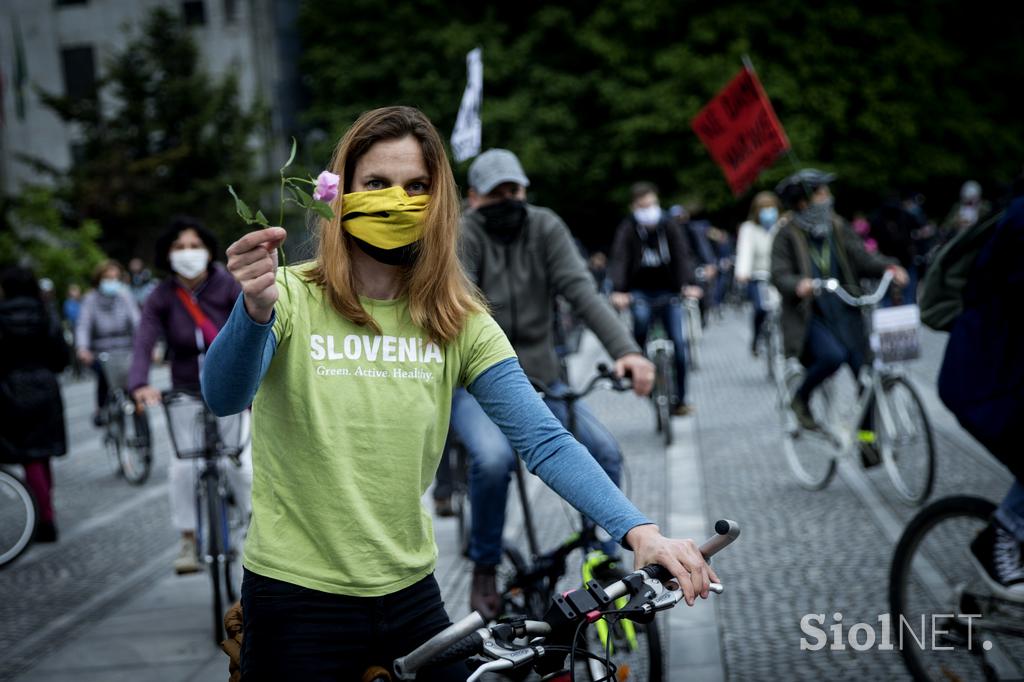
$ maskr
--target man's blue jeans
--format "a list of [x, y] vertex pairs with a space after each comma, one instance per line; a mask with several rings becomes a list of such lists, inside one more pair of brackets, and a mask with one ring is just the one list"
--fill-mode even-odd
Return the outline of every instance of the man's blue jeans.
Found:
[[[470, 455], [469, 477], [472, 518], [469, 554], [471, 560], [480, 565], [497, 565], [502, 559], [502, 540], [510, 478], [515, 466], [515, 453], [507, 438], [485, 413], [475, 398], [464, 389], [457, 389], [453, 397], [451, 425]], [[620, 482], [622, 456], [617, 442], [582, 402], [576, 402], [575, 407], [577, 432], [575, 436], [588, 450], [616, 485]], [[556, 418], [566, 425], [569, 413], [564, 402], [548, 398], [546, 403]], [[611, 556], [617, 556], [619, 545], [613, 540], [602, 544], [601, 549]], [[566, 388], [564, 384], [556, 383], [549, 387], [556, 393]]]
[[1015, 481], [1004, 499], [994, 514], [999, 522], [1019, 540], [1024, 542], [1024, 485], [1019, 481]]
[[803, 383], [798, 390], [798, 394], [803, 401], [808, 402], [813, 391], [844, 364], [848, 364], [856, 378], [864, 361], [862, 352], [848, 349], [820, 319], [812, 317], [808, 327], [804, 353], [811, 363], [807, 365]]
[[[631, 294], [632, 298], [632, 313], [634, 320], [634, 336], [641, 349], [645, 349], [651, 320], [654, 313], [659, 314], [666, 333], [673, 342], [675, 347], [677, 394], [679, 404], [685, 404], [686, 388], [686, 365], [687, 339], [683, 330], [684, 309], [678, 296], [669, 291], [633, 290]], [[663, 301], [667, 302], [656, 310], [652, 307]]]

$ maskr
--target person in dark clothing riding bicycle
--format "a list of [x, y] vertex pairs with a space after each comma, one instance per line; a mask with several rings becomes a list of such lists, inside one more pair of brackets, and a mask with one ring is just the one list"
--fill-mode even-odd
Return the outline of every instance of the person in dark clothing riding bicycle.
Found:
[[[790, 406], [801, 426], [806, 429], [818, 428], [808, 405], [813, 391], [845, 363], [856, 375], [864, 361], [864, 330], [859, 311], [847, 306], [833, 296], [814, 296], [813, 279], [836, 278], [847, 291], [858, 292], [860, 278], [879, 277], [887, 270], [891, 271], [896, 285], [904, 286], [908, 279], [906, 271], [892, 259], [867, 253], [859, 239], [833, 209], [833, 200], [829, 185], [836, 176], [814, 169], [805, 169], [786, 178], [777, 186], [776, 191], [788, 212], [781, 218], [772, 247], [771, 268], [772, 281], [782, 296], [782, 327], [786, 356], [799, 358], [806, 369], [803, 381], [792, 398]], [[870, 441], [872, 434], [866, 431], [861, 434], [862, 443]]]
[[[696, 284], [690, 253], [682, 228], [663, 211], [658, 203], [657, 189], [652, 183], [640, 182], [632, 187], [632, 213], [622, 221], [617, 229], [608, 269], [613, 285], [612, 304], [621, 310], [631, 306], [634, 319], [634, 335], [640, 347], [645, 348], [652, 312], [661, 314], [665, 329], [675, 346], [677, 401], [672, 412], [679, 417], [689, 414], [693, 408], [686, 403], [686, 338], [683, 331], [683, 309], [679, 296], [700, 298], [704, 292]], [[652, 302], [674, 297], [657, 311], [652, 309]]]

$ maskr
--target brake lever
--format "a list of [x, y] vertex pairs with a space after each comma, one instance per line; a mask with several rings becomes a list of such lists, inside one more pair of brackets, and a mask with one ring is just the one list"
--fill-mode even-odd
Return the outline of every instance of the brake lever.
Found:
[[512, 662], [502, 659], [500, 660], [495, 660], [482, 665], [467, 678], [467, 682], [474, 682], [479, 679], [482, 675], [488, 672], [503, 670], [509, 669], [513, 667]]

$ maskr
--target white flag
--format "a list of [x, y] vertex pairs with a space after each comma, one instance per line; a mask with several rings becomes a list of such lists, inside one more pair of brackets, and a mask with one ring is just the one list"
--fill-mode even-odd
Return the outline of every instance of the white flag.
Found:
[[461, 162], [480, 154], [482, 128], [480, 117], [480, 111], [482, 100], [483, 70], [481, 48], [476, 48], [467, 53], [467, 84], [463, 95], [451, 141], [452, 148], [456, 162]]

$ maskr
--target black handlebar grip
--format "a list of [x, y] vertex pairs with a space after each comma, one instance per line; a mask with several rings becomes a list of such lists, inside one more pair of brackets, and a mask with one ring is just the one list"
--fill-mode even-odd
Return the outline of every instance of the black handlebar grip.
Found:
[[458, 662], [463, 661], [480, 652], [482, 648], [483, 638], [479, 632], [474, 632], [461, 640], [453, 644], [433, 658], [429, 660], [424, 664], [423, 668], [439, 667]]
[[667, 569], [660, 565], [656, 564], [652, 564], [642, 568], [641, 570], [646, 573], [649, 577], [660, 581], [664, 583], [674, 578], [672, 575]]

